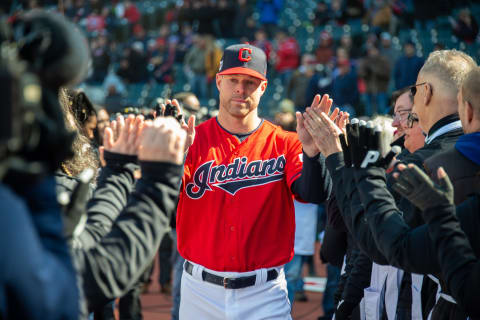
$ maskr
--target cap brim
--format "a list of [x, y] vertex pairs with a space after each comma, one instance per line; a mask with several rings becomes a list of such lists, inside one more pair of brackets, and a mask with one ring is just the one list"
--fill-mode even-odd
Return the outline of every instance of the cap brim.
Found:
[[248, 68], [242, 67], [233, 67], [235, 68], [230, 68], [228, 69], [218, 73], [220, 75], [225, 75], [240, 74], [247, 75], [255, 77], [264, 81], [268, 81], [267, 80], [263, 75], [256, 71]]

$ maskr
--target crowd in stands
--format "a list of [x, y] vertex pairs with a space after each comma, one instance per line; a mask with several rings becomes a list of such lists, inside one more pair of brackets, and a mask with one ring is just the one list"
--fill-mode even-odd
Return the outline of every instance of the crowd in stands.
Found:
[[[148, 106], [157, 96], [192, 90], [204, 105], [214, 109], [218, 94], [213, 79], [218, 68], [222, 48], [231, 43], [247, 41], [263, 49], [268, 56], [270, 85], [262, 113], [269, 118], [273, 115], [281, 99], [287, 98], [294, 101], [297, 109], [305, 108], [304, 95], [309, 102], [314, 93], [329, 93], [337, 97], [336, 104], [352, 114], [362, 115], [383, 114], [390, 111], [389, 98], [392, 92], [413, 83], [426, 55], [432, 50], [444, 48], [458, 48], [478, 56], [478, 26], [474, 14], [480, 11], [480, 5], [467, 1], [441, 1], [432, 8], [427, 1], [397, 0], [393, 1], [329, 0], [316, 1], [270, 0], [233, 0], [137, 1], [65, 0], [60, 10], [88, 34], [93, 61], [91, 73], [85, 84], [85, 89], [96, 103], [104, 104], [111, 113], [127, 106]], [[56, 2], [28, 1], [27, 7], [43, 6], [58, 9]], [[346, 87], [350, 94], [344, 95]]]

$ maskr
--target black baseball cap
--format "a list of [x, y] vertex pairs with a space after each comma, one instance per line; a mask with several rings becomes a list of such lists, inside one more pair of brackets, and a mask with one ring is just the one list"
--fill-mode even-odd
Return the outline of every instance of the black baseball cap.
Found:
[[260, 79], [266, 81], [267, 61], [266, 55], [262, 49], [248, 44], [237, 44], [227, 47], [224, 51], [223, 56], [220, 62], [220, 66], [218, 74], [220, 75], [243, 74], [252, 76]]

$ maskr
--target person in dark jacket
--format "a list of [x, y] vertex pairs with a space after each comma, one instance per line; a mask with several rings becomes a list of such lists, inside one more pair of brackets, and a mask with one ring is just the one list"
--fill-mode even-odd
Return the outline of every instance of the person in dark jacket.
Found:
[[[3, 245], [0, 256], [0, 318], [7, 319], [77, 319], [79, 294], [76, 286], [75, 273], [63, 235], [60, 208], [56, 201], [55, 186], [53, 177], [49, 176], [35, 184], [19, 186], [14, 189], [0, 182], [0, 223], [2, 230], [0, 234], [0, 240]], [[45, 221], [40, 225], [33, 219]], [[49, 240], [48, 246], [45, 241], [48, 236]]]
[[428, 232], [432, 242], [437, 250], [437, 255], [442, 275], [445, 280], [447, 287], [458, 303], [468, 316], [475, 318], [480, 316], [480, 308], [477, 303], [480, 297], [479, 285], [478, 244], [478, 235], [468, 234], [468, 231], [479, 232], [480, 222], [478, 213], [480, 208], [480, 171], [477, 172], [475, 184], [471, 186], [472, 195], [460, 205], [455, 208], [454, 203], [454, 189], [451, 182], [442, 167], [437, 170], [438, 186], [417, 167], [410, 164], [408, 168], [403, 166], [395, 184], [396, 190], [422, 209], [422, 214], [428, 226]]
[[[10, 64], [12, 68], [4, 69], [5, 80], [2, 86], [12, 99], [3, 100], [2, 111], [11, 114], [11, 123], [21, 123], [20, 129], [22, 136], [16, 134], [18, 130], [5, 130], [2, 134], [0, 198], [0, 239], [2, 246], [0, 261], [0, 319], [77, 319], [79, 312], [79, 293], [75, 277], [75, 271], [63, 233], [60, 207], [57, 201], [53, 173], [70, 153], [69, 148], [72, 138], [64, 126], [56, 97], [60, 86], [68, 84], [72, 85], [82, 80], [86, 74], [89, 57], [86, 41], [72, 24], [59, 15], [33, 9], [17, 17], [12, 34], [16, 41], [15, 48], [19, 50], [8, 55], [22, 61], [22, 66], [41, 75], [40, 84], [32, 82], [27, 87], [40, 94], [28, 97], [28, 109], [23, 103], [7, 105], [20, 98], [20, 91], [12, 90], [8, 83], [14, 87], [29, 75], [23, 73], [26, 68], [17, 69], [17, 60], [5, 59], [6, 55], [2, 55], [2, 65]], [[30, 138], [25, 144], [23, 136], [27, 132], [35, 133]], [[16, 148], [9, 148], [6, 141], [18, 141]], [[2, 43], [2, 46], [12, 47], [12, 43]], [[29, 121], [19, 120], [28, 114]], [[65, 50], [54, 50], [60, 45]], [[6, 33], [6, 23], [2, 28]], [[39, 47], [33, 43], [43, 43]], [[32, 36], [37, 40], [31, 43]]]
[[[183, 152], [185, 133], [173, 119], [158, 118], [153, 125], [151, 121], [146, 121], [136, 143], [127, 143], [127, 141], [135, 141], [138, 131], [129, 135], [120, 133], [118, 140], [113, 141], [113, 130], [106, 129], [105, 157], [106, 165], [98, 180], [98, 187], [88, 205], [89, 219], [84, 230], [73, 246], [73, 254], [77, 269], [82, 279], [86, 299], [90, 310], [97, 308], [127, 292], [137, 281], [151, 262], [168, 227], [171, 214], [175, 207], [182, 170]], [[134, 179], [133, 174], [137, 157], [135, 153], [139, 145], [138, 157], [142, 171], [142, 178], [137, 181], [133, 190]], [[132, 122], [127, 119], [125, 128], [127, 132]], [[174, 147], [171, 141], [177, 141], [178, 145]], [[134, 225], [136, 232], [129, 231]]]
[[[423, 71], [422, 77], [427, 77], [431, 84], [435, 83], [437, 87], [442, 85], [440, 75], [442, 71], [449, 74], [455, 70], [457, 76], [450, 78], [450, 91], [440, 93], [436, 89], [437, 97], [431, 97], [431, 91], [425, 91], [429, 95], [429, 99], [416, 100], [417, 111], [423, 119], [423, 129], [429, 133], [430, 139], [427, 138], [427, 145], [410, 156], [405, 158], [404, 161], [420, 161], [420, 164], [430, 155], [453, 144], [461, 133], [461, 126], [456, 116], [452, 115], [456, 110], [456, 101], [454, 101], [459, 83], [466, 73], [475, 66], [474, 60], [462, 53], [454, 50], [432, 54], [429, 58], [429, 62]], [[351, 169], [343, 170], [343, 159], [338, 158], [339, 153], [332, 152], [327, 154], [327, 159], [326, 163], [333, 178], [334, 188], [338, 200], [342, 193], [347, 194], [345, 198], [351, 207], [350, 213], [341, 210], [347, 226], [357, 240], [359, 245], [364, 252], [368, 252], [370, 257], [382, 264], [399, 265], [391, 261], [391, 257], [386, 258], [383, 254], [378, 252], [377, 243], [385, 248], [393, 246], [389, 240], [389, 245], [373, 240], [364, 240], [371, 237], [370, 231], [363, 221], [362, 208], [362, 202], [355, 190], [363, 190], [359, 187], [352, 188], [351, 172], [342, 183], [338, 178], [343, 176], [343, 172], [348, 173]], [[411, 226], [419, 225], [419, 222], [415, 222], [415, 210], [408, 210], [409, 215], [403, 215], [406, 220]], [[444, 59], [457, 62], [456, 69], [452, 70], [446, 65], [442, 65], [441, 60]], [[339, 150], [340, 141], [333, 143], [322, 140], [319, 144], [335, 146], [334, 150]], [[435, 106], [436, 111], [427, 113], [420, 108], [426, 108], [422, 101], [431, 107]], [[384, 234], [391, 239], [392, 232]], [[412, 90], [413, 97], [417, 90]], [[332, 131], [334, 137], [336, 131]], [[396, 214], [393, 218], [399, 218]], [[340, 199], [341, 208], [343, 203]], [[328, 158], [328, 154], [333, 155]]]

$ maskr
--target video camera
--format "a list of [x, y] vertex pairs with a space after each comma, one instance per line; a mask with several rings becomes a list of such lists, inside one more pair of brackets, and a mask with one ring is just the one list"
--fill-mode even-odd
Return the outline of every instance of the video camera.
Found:
[[40, 10], [33, 10], [21, 15], [11, 24], [6, 23], [6, 18], [0, 19], [0, 93], [2, 98], [0, 124], [0, 179], [4, 179], [6, 174], [15, 172], [15, 177], [38, 177], [56, 170], [62, 161], [72, 154], [71, 147], [74, 135], [65, 128], [64, 118], [58, 99], [58, 93], [61, 86], [71, 86], [84, 79], [87, 73], [90, 59], [89, 51], [84, 38], [74, 25], [68, 21], [61, 15]]

